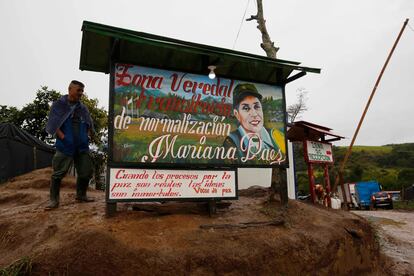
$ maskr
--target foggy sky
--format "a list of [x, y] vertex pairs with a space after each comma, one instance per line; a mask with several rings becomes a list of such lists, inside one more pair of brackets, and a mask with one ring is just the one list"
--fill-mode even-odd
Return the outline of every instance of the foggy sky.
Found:
[[[0, 104], [21, 107], [34, 99], [36, 92], [42, 84], [66, 94], [68, 83], [75, 78], [86, 83], [86, 92], [90, 98], [98, 98], [101, 106], [108, 108], [109, 75], [79, 70], [81, 38], [81, 28], [83, 20], [199, 43], [232, 49], [246, 5], [247, 0], [173, 1], [154, 0], [150, 1], [89, 1], [85, 0], [59, 1], [46, 0], [32, 1], [15, 0], [10, 1], [0, 0], [0, 28], [2, 37], [0, 45], [1, 72], [0, 77]], [[298, 89], [305, 89], [308, 93], [308, 110], [300, 119], [330, 127], [335, 132], [349, 138], [336, 145], [348, 145], [379, 73], [405, 19], [410, 18], [409, 24], [414, 27], [414, 0], [374, 0], [356, 1], [320, 0], [308, 1], [304, 0], [290, 1], [263, 0], [265, 16], [269, 33], [276, 46], [280, 47], [278, 58], [302, 62], [304, 66], [322, 68], [321, 74], [310, 74], [286, 86], [287, 104], [295, 102]], [[414, 98], [414, 30], [408, 25], [379, 86], [356, 143], [362, 145], [381, 145], [393, 143], [414, 142], [414, 128], [411, 120], [414, 116], [413, 102]], [[266, 55], [260, 47], [261, 38], [255, 22], [243, 22], [235, 50], [257, 54]], [[256, 13], [255, 0], [251, 0], [245, 17]]]

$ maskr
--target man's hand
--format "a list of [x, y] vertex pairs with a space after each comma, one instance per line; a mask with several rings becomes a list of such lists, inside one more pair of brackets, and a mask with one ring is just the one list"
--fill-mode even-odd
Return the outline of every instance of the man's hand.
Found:
[[93, 141], [95, 134], [96, 133], [89, 128], [88, 131], [88, 136], [90, 141]]
[[63, 132], [59, 129], [57, 129], [56, 134], [59, 139], [63, 140], [65, 136]]

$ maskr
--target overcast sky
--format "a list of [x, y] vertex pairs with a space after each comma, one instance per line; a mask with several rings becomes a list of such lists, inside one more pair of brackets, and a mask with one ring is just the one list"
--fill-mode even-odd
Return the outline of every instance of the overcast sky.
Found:
[[[310, 74], [286, 86], [286, 95], [288, 104], [295, 102], [298, 88], [308, 90], [308, 110], [301, 119], [332, 128], [334, 132], [349, 138], [336, 145], [348, 145], [382, 66], [406, 18], [413, 20], [404, 33], [381, 82], [356, 142], [360, 145], [382, 145], [392, 143], [414, 142], [414, 129], [412, 121], [414, 117], [414, 39], [414, 0], [299, 0], [293, 1], [263, 0], [265, 17], [271, 38], [279, 48], [278, 58], [301, 62], [305, 66], [322, 68], [321, 74]], [[33, 100], [37, 89], [44, 85], [66, 94], [69, 80], [76, 79], [85, 82], [88, 97], [98, 98], [101, 106], [108, 108], [108, 94], [109, 76], [102, 73], [79, 71], [81, 28], [83, 20], [210, 45], [232, 49], [248, 0], [214, 0], [204, 1], [188, 0], [163, 1], [159, 0], [143, 1], [101, 1], [75, 0], [67, 1], [45, 0], [16, 0], [10, 1], [0, 0], [0, 27], [1, 31], [0, 56], [1, 63], [0, 86], [0, 104], [21, 107]], [[244, 22], [234, 50], [265, 55], [260, 46], [261, 38], [254, 21]], [[255, 0], [250, 0], [246, 17], [256, 13]]]

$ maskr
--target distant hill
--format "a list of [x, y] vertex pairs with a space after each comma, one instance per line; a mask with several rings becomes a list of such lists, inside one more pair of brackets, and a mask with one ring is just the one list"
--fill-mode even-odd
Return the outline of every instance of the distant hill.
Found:
[[[126, 86], [122, 86], [117, 88], [116, 87], [115, 92], [118, 94], [125, 94], [130, 96], [135, 95], [135, 97], [140, 95], [141, 91], [141, 89], [136, 87]], [[151, 95], [154, 97], [163, 97], [167, 95], [162, 91], [157, 89], [145, 89], [145, 96], [149, 96]]]
[[[406, 143], [404, 144], [393, 144], [381, 146], [354, 146], [350, 157], [347, 163], [344, 174], [344, 182], [350, 182], [376, 180], [382, 185], [384, 190], [401, 190], [402, 185], [406, 186], [414, 183], [414, 143]], [[301, 144], [295, 144], [295, 162], [297, 173], [297, 178], [299, 185], [299, 190], [302, 190], [302, 193], [308, 193], [308, 185], [307, 168], [303, 158], [303, 152]], [[334, 168], [330, 168], [331, 183], [334, 183], [337, 171], [346, 153], [348, 147], [335, 147], [334, 145], [333, 150], [335, 164]], [[323, 183], [323, 170], [317, 170], [315, 174], [317, 183]]]

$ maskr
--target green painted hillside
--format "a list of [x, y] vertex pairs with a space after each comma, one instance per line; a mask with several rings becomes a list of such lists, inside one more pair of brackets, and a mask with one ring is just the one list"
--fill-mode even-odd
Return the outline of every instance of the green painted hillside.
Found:
[[[402, 186], [406, 186], [414, 183], [414, 143], [406, 143], [404, 144], [395, 144], [380, 146], [354, 146], [352, 153], [347, 163], [344, 174], [344, 182], [350, 182], [375, 180], [382, 184], [384, 190], [401, 190]], [[303, 149], [301, 144], [295, 144], [294, 148], [295, 164], [297, 173], [296, 177], [298, 182], [299, 194], [307, 194], [309, 191], [307, 168], [303, 156]], [[331, 184], [335, 182], [336, 173], [347, 151], [347, 147], [334, 147], [333, 151], [335, 162], [335, 166], [330, 168], [330, 174]], [[316, 183], [323, 183], [323, 172], [320, 167], [315, 173]]]

